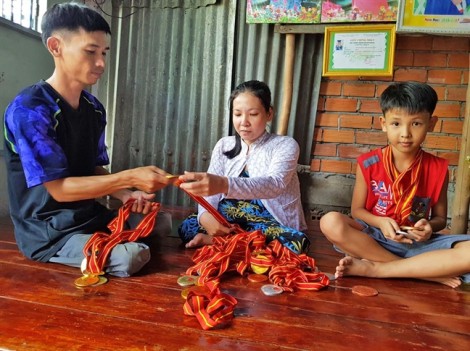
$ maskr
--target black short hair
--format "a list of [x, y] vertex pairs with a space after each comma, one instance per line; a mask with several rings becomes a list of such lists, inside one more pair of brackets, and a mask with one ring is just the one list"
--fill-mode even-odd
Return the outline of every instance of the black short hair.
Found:
[[388, 111], [394, 109], [401, 109], [406, 111], [411, 114], [414, 114], [422, 112], [427, 112], [431, 115], [433, 115], [438, 99], [437, 94], [433, 88], [427, 84], [418, 82], [408, 82], [394, 83], [387, 87], [381, 95], [380, 100], [380, 106], [384, 115]]
[[54, 31], [65, 29], [69, 31], [78, 31], [81, 27], [87, 32], [103, 31], [104, 32], [111, 35], [111, 31], [109, 25], [99, 12], [83, 4], [72, 2], [56, 4], [46, 11], [42, 19], [41, 27], [42, 33], [42, 40], [45, 46], [47, 41]]

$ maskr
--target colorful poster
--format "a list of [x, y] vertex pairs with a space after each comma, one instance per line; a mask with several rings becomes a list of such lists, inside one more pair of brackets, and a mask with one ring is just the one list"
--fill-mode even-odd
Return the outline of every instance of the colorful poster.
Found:
[[322, 5], [321, 20], [322, 23], [338, 22], [389, 22], [396, 21], [398, 10], [398, 0], [325, 0]]
[[321, 4], [323, 2], [319, 0], [312, 0], [306, 1], [298, 0], [247, 0], [246, 23], [320, 23]]
[[441, 34], [461, 34], [466, 35], [470, 34], [470, 7], [466, 0], [404, 0], [400, 2], [399, 17], [397, 23], [397, 31], [402, 32], [419, 32]]

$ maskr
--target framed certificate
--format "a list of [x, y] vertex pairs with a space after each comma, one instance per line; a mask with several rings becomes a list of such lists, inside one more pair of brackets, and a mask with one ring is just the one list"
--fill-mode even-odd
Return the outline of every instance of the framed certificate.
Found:
[[381, 25], [341, 26], [325, 27], [323, 66], [323, 76], [393, 76], [393, 70], [395, 39], [395, 24], [385, 24]]

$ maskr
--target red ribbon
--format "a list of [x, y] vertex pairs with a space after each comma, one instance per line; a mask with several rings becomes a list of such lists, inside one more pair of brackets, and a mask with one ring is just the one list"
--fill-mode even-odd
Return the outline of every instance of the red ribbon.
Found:
[[218, 281], [211, 281], [204, 284], [208, 288], [206, 292], [199, 290], [190, 290], [183, 308], [185, 314], [188, 315], [195, 316], [204, 330], [206, 330], [229, 323], [233, 318], [233, 311], [238, 301], [230, 295], [220, 292]]
[[[305, 290], [318, 290], [329, 285], [329, 278], [323, 273], [317, 272], [314, 259], [304, 254], [297, 255], [282, 245], [278, 240], [273, 240], [267, 247], [265, 237], [261, 231], [246, 232], [239, 227], [231, 225], [219, 212], [202, 197], [194, 195], [183, 189], [191, 198], [201, 205], [222, 224], [230, 228], [234, 228], [235, 235], [219, 236], [213, 237], [213, 245], [207, 245], [198, 249], [193, 256], [194, 265], [187, 270], [185, 274], [198, 275], [197, 284], [209, 287], [210, 294], [204, 293], [197, 290], [189, 291], [187, 300], [183, 308], [186, 315], [195, 315], [204, 330], [210, 329], [218, 325], [230, 322], [233, 317], [233, 310], [237, 300], [226, 294], [222, 294], [218, 288], [219, 284], [219, 278], [227, 271], [237, 271], [241, 276], [252, 264], [257, 266], [270, 269], [269, 278], [273, 284], [280, 286], [284, 291]], [[179, 187], [182, 182], [176, 180], [175, 185]]]
[[97, 275], [102, 273], [107, 259], [112, 249], [118, 244], [124, 242], [133, 242], [140, 238], [148, 236], [152, 231], [154, 227], [157, 214], [160, 208], [160, 204], [154, 204], [153, 208], [140, 222], [135, 229], [124, 230], [124, 225], [129, 216], [134, 201], [130, 200], [119, 209], [117, 217], [112, 220], [108, 225], [111, 233], [97, 231], [92, 235], [83, 248], [83, 252], [87, 260], [87, 269], [88, 273]]

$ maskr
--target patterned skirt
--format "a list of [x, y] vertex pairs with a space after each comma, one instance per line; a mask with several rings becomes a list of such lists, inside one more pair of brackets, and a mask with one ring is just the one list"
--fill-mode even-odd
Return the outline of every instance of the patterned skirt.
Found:
[[[298, 254], [307, 252], [309, 248], [310, 242], [306, 234], [298, 230], [282, 225], [277, 221], [274, 218], [264, 206], [260, 200], [252, 200], [248, 201], [242, 200], [231, 200], [225, 199], [219, 203], [218, 210], [230, 223], [237, 224], [244, 230], [250, 232], [256, 230], [260, 230], [266, 237], [266, 242], [268, 243], [276, 239], [280, 241], [285, 247]], [[178, 233], [184, 243], [191, 241], [198, 233], [206, 233], [205, 229], [198, 224], [196, 212], [187, 217], [182, 223], [178, 229]]]

